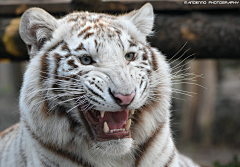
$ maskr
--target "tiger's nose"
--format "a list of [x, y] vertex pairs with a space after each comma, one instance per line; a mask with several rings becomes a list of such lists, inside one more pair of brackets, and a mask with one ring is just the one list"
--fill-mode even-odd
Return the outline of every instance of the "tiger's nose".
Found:
[[121, 94], [117, 93], [118, 94], [113, 94], [114, 96], [114, 98], [117, 104], [122, 105], [129, 105], [132, 101], [135, 95], [135, 92], [131, 93], [133, 94], [125, 95]]

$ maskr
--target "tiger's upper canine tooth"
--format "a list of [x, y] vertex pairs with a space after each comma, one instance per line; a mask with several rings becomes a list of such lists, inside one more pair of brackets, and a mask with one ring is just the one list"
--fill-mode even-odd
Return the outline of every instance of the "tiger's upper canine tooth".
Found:
[[105, 133], [109, 133], [109, 127], [106, 121], [104, 122], [104, 126], [103, 130]]
[[105, 117], [104, 116], [105, 111], [100, 111], [101, 115], [101, 118]]
[[130, 109], [130, 113], [133, 115], [135, 111], [135, 109], [131, 110]]
[[126, 131], [130, 129], [131, 123], [131, 119], [129, 119], [125, 125], [125, 129]]

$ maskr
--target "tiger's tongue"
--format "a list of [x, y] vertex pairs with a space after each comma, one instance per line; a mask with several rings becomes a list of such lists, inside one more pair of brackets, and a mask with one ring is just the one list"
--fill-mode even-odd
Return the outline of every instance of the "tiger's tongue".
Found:
[[123, 127], [126, 123], [128, 120], [128, 111], [124, 110], [120, 111], [114, 112], [105, 112], [104, 116], [103, 118], [99, 117], [99, 122], [102, 126], [104, 123], [105, 122], [107, 122], [108, 125], [110, 130], [112, 129], [116, 129], [123, 128]]

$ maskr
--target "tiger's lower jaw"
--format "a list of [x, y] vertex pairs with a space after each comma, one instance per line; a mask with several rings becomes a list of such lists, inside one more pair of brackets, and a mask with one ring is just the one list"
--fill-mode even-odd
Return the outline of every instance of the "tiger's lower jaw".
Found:
[[117, 140], [127, 138], [131, 138], [130, 128], [131, 124], [131, 119], [128, 119], [128, 115], [133, 113], [135, 111], [131, 110], [132, 111], [125, 110], [114, 112], [108, 112], [95, 110], [91, 109], [93, 110], [83, 111], [83, 113], [89, 125], [94, 138], [98, 141], [104, 141]]
[[[123, 139], [115, 140], [97, 141], [93, 144], [91, 148], [95, 148], [96, 149], [92, 149], [88, 150], [93, 157], [100, 155], [105, 156], [109, 158], [114, 158], [114, 157], [118, 159], [122, 156], [123, 156], [127, 155], [133, 151], [134, 145], [134, 140], [131, 138], [121, 138]], [[90, 150], [94, 150], [93, 152]]]

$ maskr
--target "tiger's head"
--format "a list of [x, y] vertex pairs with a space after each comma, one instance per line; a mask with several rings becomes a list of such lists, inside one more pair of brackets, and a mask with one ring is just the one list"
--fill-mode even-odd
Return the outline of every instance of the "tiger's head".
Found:
[[104, 154], [111, 156], [127, 154], [134, 148], [143, 143], [161, 123], [168, 122], [171, 90], [170, 69], [162, 54], [147, 43], [146, 37], [152, 34], [154, 18], [153, 10], [151, 4], [146, 4], [142, 8], [123, 15], [116, 16], [104, 14], [81, 12], [74, 12], [58, 20], [40, 8], [32, 8], [26, 11], [22, 17], [19, 30], [21, 37], [27, 45], [31, 59], [24, 78], [24, 82], [21, 92], [20, 105], [23, 122], [30, 127], [33, 134], [44, 144], [53, 144], [69, 151], [71, 145], [71, 152], [79, 153], [85, 151], [94, 154]]

